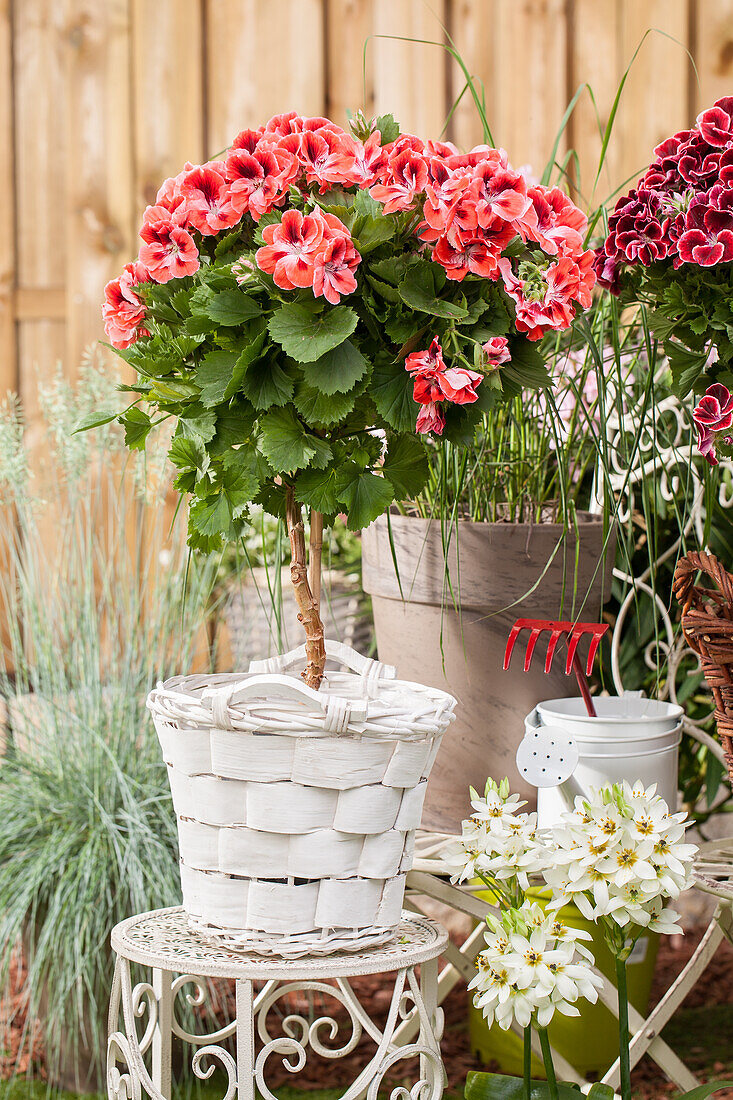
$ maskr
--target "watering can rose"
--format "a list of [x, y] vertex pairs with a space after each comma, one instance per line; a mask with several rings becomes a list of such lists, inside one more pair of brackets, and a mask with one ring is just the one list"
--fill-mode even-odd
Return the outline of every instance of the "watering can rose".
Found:
[[[173, 417], [177, 424], [170, 452], [178, 490], [189, 497], [189, 543], [208, 552], [240, 537], [252, 502], [296, 526], [303, 505], [329, 519], [344, 512], [353, 531], [370, 524], [394, 502], [418, 495], [428, 478], [427, 445], [469, 441], [482, 418], [521, 389], [551, 384], [537, 342], [545, 332], [567, 328], [590, 300], [592, 254], [582, 248], [587, 219], [559, 188], [530, 187], [503, 152], [484, 145], [462, 154], [453, 144], [402, 134], [390, 115], [368, 122], [358, 115], [351, 133], [324, 117], [309, 118], [290, 112], [239, 133], [221, 157], [183, 170], [163, 183], [143, 218], [139, 258], [106, 286], [103, 313], [108, 340], [137, 373], [133, 404], [121, 416], [130, 446], [142, 449], [154, 422]], [[318, 635], [318, 613], [302, 564], [301, 534], [296, 533], [301, 610], [308, 630]]]

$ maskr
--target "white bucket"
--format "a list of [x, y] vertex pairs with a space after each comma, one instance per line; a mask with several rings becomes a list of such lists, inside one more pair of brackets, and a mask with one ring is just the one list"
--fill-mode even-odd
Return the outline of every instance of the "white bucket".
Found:
[[656, 782], [658, 792], [672, 809], [676, 809], [677, 795], [678, 758], [683, 712], [681, 706], [628, 694], [620, 697], [600, 697], [593, 700], [599, 717], [589, 718], [581, 698], [549, 700], [538, 705], [524, 722], [528, 733], [540, 726], [561, 729], [575, 741], [579, 752], [579, 762], [571, 778], [559, 786], [538, 789], [538, 824], [542, 829], [555, 825], [576, 795], [620, 780], [641, 781], [647, 786]]

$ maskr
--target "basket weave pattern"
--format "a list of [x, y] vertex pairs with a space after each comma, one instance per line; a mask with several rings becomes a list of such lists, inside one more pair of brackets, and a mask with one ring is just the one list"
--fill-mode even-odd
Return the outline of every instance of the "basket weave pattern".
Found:
[[[728, 766], [730, 779], [733, 783], [733, 577], [712, 554], [691, 551], [677, 563], [674, 580], [674, 593], [682, 608], [682, 629], [688, 645], [699, 656], [706, 681], [712, 692], [715, 704], [714, 716]], [[700, 571], [716, 585], [716, 589], [700, 586], [695, 580]]]
[[[230, 947], [287, 955], [353, 949], [389, 938], [400, 920], [406, 873], [410, 868], [428, 777], [445, 729], [452, 719], [454, 700], [445, 693], [392, 679], [393, 671], [359, 658], [361, 675], [328, 672], [320, 693], [306, 688], [296, 673], [267, 672], [245, 676], [179, 677], [161, 685], [148, 697], [169, 775], [178, 826], [184, 906], [195, 926]], [[287, 667], [287, 656], [276, 667]]]

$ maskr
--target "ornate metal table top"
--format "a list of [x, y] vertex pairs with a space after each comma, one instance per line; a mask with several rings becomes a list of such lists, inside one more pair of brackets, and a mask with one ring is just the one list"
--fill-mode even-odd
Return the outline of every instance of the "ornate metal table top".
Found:
[[113, 951], [133, 962], [176, 973], [194, 973], [200, 976], [265, 980], [306, 980], [310, 978], [343, 977], [400, 970], [434, 958], [441, 954], [448, 940], [447, 932], [428, 918], [404, 914], [394, 941], [376, 948], [289, 960], [231, 951], [210, 942], [189, 928], [187, 915], [180, 906], [136, 915], [121, 922], [112, 930], [111, 941]]

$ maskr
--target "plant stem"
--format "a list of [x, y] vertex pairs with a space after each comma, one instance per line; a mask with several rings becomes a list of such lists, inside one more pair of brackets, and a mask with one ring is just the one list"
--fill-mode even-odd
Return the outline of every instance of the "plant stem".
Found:
[[316, 609], [320, 615], [321, 589], [321, 570], [323, 535], [323, 514], [311, 509], [310, 519], [309, 564], [309, 582]]
[[631, 1100], [630, 1058], [629, 1051], [629, 1031], [626, 959], [617, 955], [615, 960], [617, 983], [619, 1015], [619, 1051], [620, 1087], [623, 1100]]
[[306, 565], [306, 552], [304, 528], [301, 507], [295, 500], [293, 488], [288, 485], [286, 495], [286, 520], [291, 549], [291, 580], [299, 610], [298, 619], [303, 624], [306, 635], [306, 667], [302, 675], [307, 685], [317, 690], [320, 686], [325, 668], [326, 657], [323, 625], [318, 608], [309, 584]]
[[523, 1059], [524, 1100], [531, 1100], [531, 1058], [532, 1054], [531, 1041], [531, 1024], [524, 1028]]
[[549, 1040], [546, 1028], [537, 1028], [541, 1046], [545, 1071], [547, 1076], [548, 1088], [551, 1100], [558, 1100], [558, 1094], [557, 1083]]

